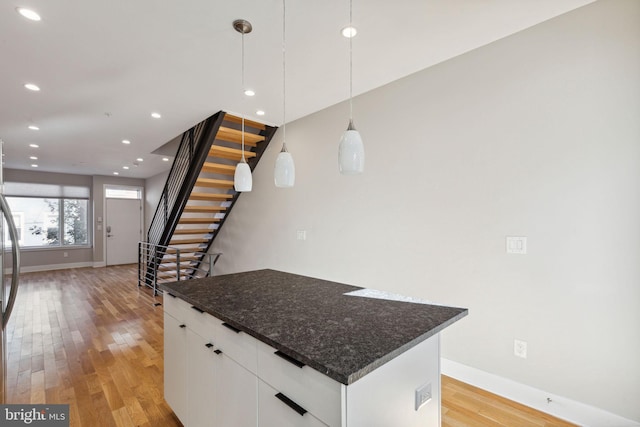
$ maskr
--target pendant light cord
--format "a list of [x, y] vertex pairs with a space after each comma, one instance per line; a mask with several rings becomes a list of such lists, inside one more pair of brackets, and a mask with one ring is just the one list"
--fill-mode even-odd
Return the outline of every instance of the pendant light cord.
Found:
[[[242, 90], [244, 93], [245, 87], [245, 75], [244, 40], [245, 32], [243, 29], [242, 33], [242, 48], [241, 52], [242, 70], [241, 74], [242, 84]], [[244, 145], [245, 147], [245, 121], [244, 114], [242, 114], [242, 131], [241, 129], [242, 137], [242, 162], [246, 164]]]
[[[353, 101], [352, 78], [353, 71], [352, 50], [352, 40], [355, 35], [349, 37], [349, 79], [350, 101], [350, 123], [353, 119]], [[352, 18], [352, 0], [349, 0], [349, 26], [352, 30], [353, 27]]]
[[287, 152], [286, 145], [286, 20], [286, 0], [283, 0], [283, 19], [282, 17], [283, 26], [282, 35], [283, 33], [282, 46], [283, 72], [283, 143], [282, 152]]

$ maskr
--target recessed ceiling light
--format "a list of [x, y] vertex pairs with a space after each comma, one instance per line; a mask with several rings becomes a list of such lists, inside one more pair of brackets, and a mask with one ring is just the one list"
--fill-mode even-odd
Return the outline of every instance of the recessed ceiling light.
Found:
[[167, 162], [169, 161], [169, 158], [165, 157], [161, 159], [164, 161]]
[[41, 19], [40, 15], [36, 12], [30, 9], [26, 8], [19, 7], [15, 9], [17, 10], [16, 11], [24, 17], [30, 20], [35, 21], [40, 21]]
[[263, 116], [265, 115], [265, 111], [261, 110], [257, 110], [256, 113], [259, 116]]
[[39, 148], [39, 145], [37, 144], [29, 144], [29, 147], [34, 148]]
[[151, 115], [151, 117], [158, 119], [161, 118], [161, 114], [156, 112], [152, 112]]
[[36, 164], [31, 164], [31, 167], [36, 168], [39, 166]]
[[145, 160], [142, 158], [139, 158], [135, 159], [139, 162], [141, 162]]
[[119, 175], [119, 172], [113, 172], [113, 175]]
[[38, 160], [38, 157], [34, 156], [30, 156], [30, 159], [33, 160]]
[[35, 125], [29, 125], [28, 128], [32, 130], [37, 130], [35, 131], [39, 130], [39, 127]]
[[36, 85], [32, 83], [27, 83], [23, 86], [27, 89], [33, 91], [40, 91], [40, 88]]
[[357, 34], [357, 29], [354, 27], [346, 27], [341, 30], [342, 35], [347, 38], [351, 38], [356, 36]]
[[124, 170], [128, 170], [130, 168], [128, 166], [124, 166], [122, 167]]
[[255, 95], [255, 91], [254, 91], [250, 89], [246, 89], [244, 92], [245, 95], [251, 97]]
[[125, 144], [129, 144], [131, 143], [130, 140], [125, 139], [121, 141], [123, 142], [121, 143]]

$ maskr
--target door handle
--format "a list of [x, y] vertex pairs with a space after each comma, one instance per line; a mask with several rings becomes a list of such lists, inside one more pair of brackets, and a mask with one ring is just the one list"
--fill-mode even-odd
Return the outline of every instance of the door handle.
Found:
[[112, 226], [108, 225], [106, 227], [106, 232], [109, 233], [111, 232], [111, 227]]

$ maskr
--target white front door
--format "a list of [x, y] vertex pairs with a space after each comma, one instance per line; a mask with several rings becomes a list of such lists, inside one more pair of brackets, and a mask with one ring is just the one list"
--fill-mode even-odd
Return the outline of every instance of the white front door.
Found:
[[142, 201], [139, 199], [126, 199], [108, 198], [106, 201], [105, 219], [106, 243], [106, 265], [113, 265], [137, 263], [138, 243], [141, 239], [142, 235], [142, 216], [141, 205]]

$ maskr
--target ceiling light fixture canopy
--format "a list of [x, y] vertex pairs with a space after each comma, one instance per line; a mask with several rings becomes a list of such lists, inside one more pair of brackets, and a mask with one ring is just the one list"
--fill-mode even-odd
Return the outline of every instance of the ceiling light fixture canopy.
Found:
[[352, 59], [352, 40], [356, 33], [355, 29], [352, 24], [352, 0], [349, 0], [349, 26], [342, 30], [343, 35], [349, 38], [349, 99], [350, 117], [347, 130], [343, 134], [339, 146], [339, 152], [338, 157], [340, 174], [351, 175], [361, 174], [364, 170], [364, 166], [365, 156], [363, 142], [359, 132], [355, 128], [353, 122], [353, 83], [352, 72], [353, 68]]
[[287, 151], [286, 144], [286, 0], [283, 0], [283, 16], [282, 20], [283, 26], [282, 52], [283, 64], [283, 122], [282, 126], [283, 132], [283, 143], [282, 148], [276, 159], [274, 174], [274, 178], [275, 186], [281, 188], [290, 188], [294, 186], [295, 180], [295, 165], [292, 155]]
[[[250, 167], [246, 161], [245, 156], [245, 151], [244, 147], [245, 143], [245, 121], [244, 114], [242, 114], [242, 157], [241, 161], [237, 164], [234, 175], [234, 189], [238, 192], [250, 192], [252, 189], [252, 176]], [[242, 66], [241, 70], [242, 86], [243, 91], [245, 90], [244, 73], [245, 66], [244, 61], [244, 36], [252, 31], [252, 26], [250, 22], [242, 19], [238, 19], [233, 22], [233, 28], [242, 35], [242, 45], [241, 56]]]

